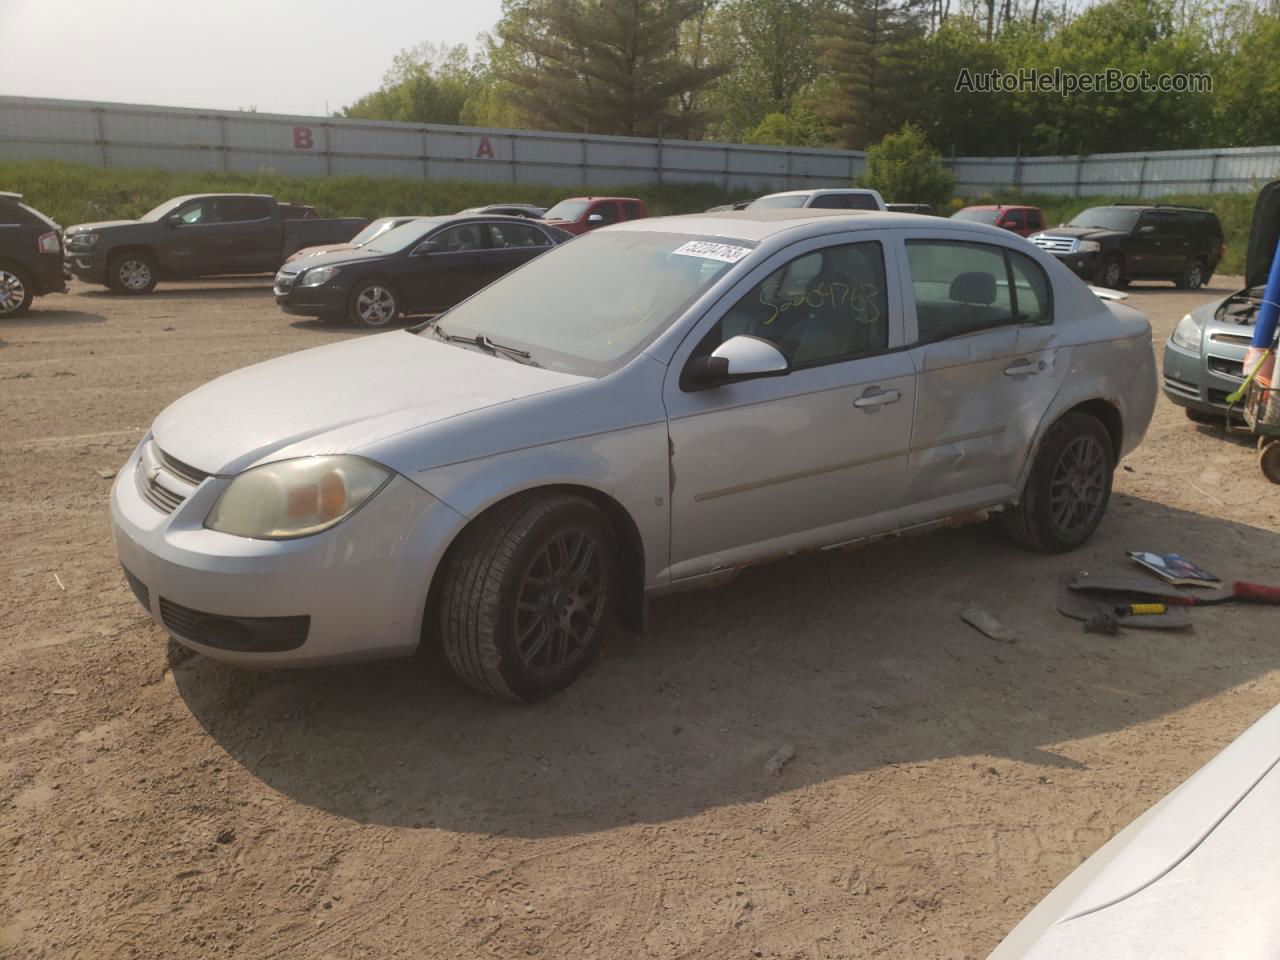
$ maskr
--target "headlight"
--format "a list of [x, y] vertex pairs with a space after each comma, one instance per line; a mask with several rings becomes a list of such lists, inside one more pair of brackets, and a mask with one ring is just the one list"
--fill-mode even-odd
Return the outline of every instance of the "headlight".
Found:
[[1077, 246], [1077, 252], [1086, 253], [1097, 252], [1101, 250], [1101, 245], [1099, 241], [1085, 240], [1080, 240]]
[[312, 535], [335, 525], [349, 516], [377, 493], [391, 479], [391, 472], [369, 461], [353, 456], [317, 456], [277, 462], [250, 469], [235, 478], [216, 503], [205, 522], [207, 529], [254, 539], [286, 539]]
[[297, 285], [304, 287], [314, 287], [322, 285], [330, 280], [336, 275], [338, 269], [335, 265], [326, 267], [314, 268], [305, 272]]
[[96, 245], [100, 239], [100, 235], [93, 233], [81, 233], [72, 235], [68, 239], [68, 246], [78, 248], [90, 248]]
[[1178, 323], [1171, 337], [1172, 343], [1185, 349], [1196, 351], [1200, 350], [1202, 330], [1191, 314], [1187, 314]]

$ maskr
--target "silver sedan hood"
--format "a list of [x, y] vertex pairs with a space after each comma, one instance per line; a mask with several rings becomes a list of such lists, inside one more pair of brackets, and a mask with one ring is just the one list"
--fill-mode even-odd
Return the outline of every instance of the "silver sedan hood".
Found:
[[353, 453], [378, 439], [499, 404], [551, 391], [580, 382], [583, 378], [530, 366], [401, 331], [341, 342], [280, 357], [227, 374], [178, 399], [158, 416], [151, 432], [165, 454], [206, 472], [229, 476], [263, 460], [324, 453]]

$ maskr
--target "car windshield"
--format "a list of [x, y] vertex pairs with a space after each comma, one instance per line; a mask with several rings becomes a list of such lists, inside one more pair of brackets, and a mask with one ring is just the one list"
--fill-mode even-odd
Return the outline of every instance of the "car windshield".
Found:
[[545, 213], [543, 218], [549, 220], [576, 221], [588, 207], [588, 202], [584, 200], [565, 200], [556, 204]]
[[996, 224], [998, 211], [993, 209], [963, 209], [952, 215], [953, 219], [991, 224]]
[[[533, 360], [549, 368], [590, 376], [603, 376], [635, 355], [682, 314], [686, 307], [755, 246], [754, 242], [645, 231], [596, 232], [558, 247], [485, 288], [440, 317], [437, 324], [449, 335], [471, 337], [481, 334], [492, 341], [530, 351]], [[420, 335], [433, 336], [431, 325], [420, 328]]]
[[1072, 227], [1095, 228], [1127, 232], [1132, 230], [1139, 216], [1140, 210], [1112, 207], [1098, 207], [1086, 209], [1077, 215], [1066, 225]]
[[186, 198], [177, 198], [166, 201], [155, 207], [149, 211], [140, 218], [141, 221], [157, 221], [161, 219], [168, 213], [176, 209]]
[[393, 218], [382, 218], [373, 221], [354, 236], [350, 242], [354, 246], [362, 246], [395, 228], [397, 221]]
[[810, 196], [806, 194], [788, 194], [762, 197], [749, 204], [748, 209], [777, 208], [802, 208]]
[[381, 253], [394, 253], [402, 251], [416, 244], [440, 224], [445, 222], [446, 218], [421, 218], [403, 224], [387, 231], [362, 246], [363, 250]]

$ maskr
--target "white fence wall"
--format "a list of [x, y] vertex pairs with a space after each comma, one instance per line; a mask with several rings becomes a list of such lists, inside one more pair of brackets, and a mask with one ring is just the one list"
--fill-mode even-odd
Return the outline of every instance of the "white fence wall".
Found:
[[[866, 170], [863, 152], [428, 125], [0, 96], [0, 159], [45, 158], [105, 166], [252, 172], [267, 167], [291, 176], [354, 175], [555, 185], [571, 189], [654, 183], [714, 183], [726, 188], [759, 191], [848, 184]], [[1080, 196], [1107, 194], [1153, 197], [1175, 192], [1220, 192], [1249, 189], [1280, 175], [1280, 147], [1045, 157], [957, 157], [949, 160], [961, 195], [1019, 186], [1025, 192]]]

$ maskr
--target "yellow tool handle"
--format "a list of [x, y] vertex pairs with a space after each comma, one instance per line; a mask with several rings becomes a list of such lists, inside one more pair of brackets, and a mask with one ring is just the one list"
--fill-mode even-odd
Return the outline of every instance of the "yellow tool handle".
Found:
[[1126, 607], [1122, 607], [1120, 611], [1122, 615], [1133, 615], [1137, 616], [1146, 615], [1159, 615], [1167, 612], [1167, 606], [1162, 603], [1133, 603]]

